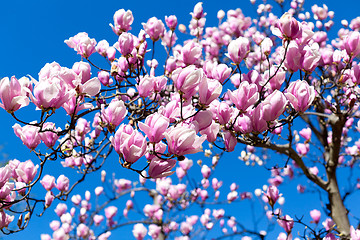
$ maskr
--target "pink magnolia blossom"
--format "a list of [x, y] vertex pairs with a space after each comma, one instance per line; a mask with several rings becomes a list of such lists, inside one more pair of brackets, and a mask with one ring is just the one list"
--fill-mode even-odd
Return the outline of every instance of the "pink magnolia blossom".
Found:
[[360, 231], [359, 229], [355, 229], [352, 225], [350, 228], [350, 232], [351, 240], [360, 240]]
[[346, 51], [349, 56], [357, 56], [360, 52], [360, 33], [357, 31], [353, 31], [348, 34], [344, 40], [344, 47]]
[[143, 27], [145, 31], [150, 37], [153, 41], [157, 41], [158, 40], [163, 36], [165, 31], [165, 27], [162, 21], [157, 19], [156, 17], [153, 17], [149, 19], [146, 24], [144, 23], [142, 23]]
[[56, 187], [59, 191], [64, 192], [68, 191], [70, 182], [68, 178], [64, 175], [60, 175], [57, 179], [56, 183]]
[[309, 73], [313, 72], [318, 65], [321, 59], [321, 56], [319, 50], [319, 45], [316, 43], [314, 43], [310, 46], [306, 45], [303, 49], [304, 52], [302, 62], [302, 68], [305, 72]]
[[289, 101], [291, 105], [295, 110], [295, 111], [304, 112], [309, 108], [315, 98], [315, 91], [313, 86], [309, 86], [309, 84], [305, 81], [298, 80], [296, 81], [291, 83], [284, 94]]
[[125, 161], [129, 163], [133, 163], [145, 155], [147, 144], [145, 137], [139, 132], [137, 130], [133, 130], [131, 126], [127, 127], [123, 124], [116, 132], [114, 137], [111, 137], [110, 140], [116, 151], [124, 157]]
[[68, 236], [65, 229], [63, 228], [65, 227], [62, 227], [57, 230], [55, 231], [54, 232], [52, 236], [54, 240], [64, 240], [68, 238]]
[[293, 72], [295, 72], [302, 68], [303, 56], [303, 50], [296, 42], [292, 41], [291, 41], [288, 46], [288, 49], [286, 55], [285, 67], [286, 67], [288, 71]]
[[187, 127], [178, 125], [179, 126], [169, 128], [164, 134], [168, 144], [168, 151], [170, 154], [174, 154], [178, 156], [182, 156], [188, 154], [192, 154], [201, 151], [201, 146], [204, 141], [205, 141], [206, 137], [207, 136], [200, 136], [202, 137], [197, 136], [195, 130], [188, 128]]
[[[67, 73], [59, 76], [60, 72], [56, 73], [51, 73], [50, 77], [41, 77], [39, 81], [33, 80], [35, 84], [33, 91], [33, 94], [29, 95], [32, 101], [39, 109], [48, 109], [52, 108], [57, 109], [59, 108], [72, 97], [77, 93], [68, 85], [66, 80], [70, 77], [71, 81], [75, 80], [75, 76]], [[75, 74], [75, 72], [71, 72], [70, 74]], [[39, 77], [41, 73], [40, 71]]]
[[177, 161], [174, 159], [162, 160], [156, 157], [151, 160], [148, 171], [149, 176], [153, 178], [160, 178], [168, 176], [174, 173], [175, 172], [171, 171], [176, 164]]
[[54, 211], [55, 211], [55, 212], [60, 218], [67, 210], [67, 205], [64, 203], [59, 203], [56, 207]]
[[204, 12], [203, 11], [202, 2], [198, 2], [194, 7], [193, 12], [191, 12], [192, 17], [196, 19], [200, 19], [205, 16]]
[[246, 114], [250, 117], [252, 124], [252, 128], [254, 132], [256, 132], [260, 133], [268, 129], [268, 125], [266, 121], [264, 120], [263, 115], [263, 111], [262, 106], [260, 103], [257, 107], [248, 113]]
[[226, 151], [230, 152], [234, 151], [235, 147], [237, 143], [237, 140], [233, 133], [229, 131], [225, 131], [225, 133], [223, 137], [224, 139]]
[[180, 230], [182, 234], [186, 235], [190, 233], [192, 231], [193, 227], [189, 222], [182, 222], [180, 225]]
[[267, 188], [267, 192], [265, 193], [264, 194], [267, 199], [268, 199], [268, 203], [269, 203], [271, 207], [273, 207], [275, 203], [276, 203], [280, 196], [278, 188], [275, 186], [272, 185]]
[[261, 50], [262, 52], [265, 56], [269, 56], [270, 52], [271, 54], [271, 49], [273, 46], [273, 41], [269, 38], [268, 37], [263, 39], [260, 46], [261, 46]]
[[204, 73], [202, 69], [198, 69], [193, 65], [192, 65], [185, 68], [179, 68], [175, 70], [172, 74], [172, 78], [174, 82], [176, 89], [184, 94], [184, 98], [188, 99], [189, 98], [195, 94], [197, 86], [198, 86], [204, 77]]
[[138, 85], [136, 87], [140, 96], [146, 98], [146, 97], [150, 97], [154, 91], [155, 85], [155, 78], [147, 75], [145, 76], [140, 78]]
[[213, 69], [211, 74], [213, 78], [217, 80], [221, 83], [224, 83], [226, 79], [228, 79], [232, 71], [232, 69], [225, 64], [220, 64], [213, 68]]
[[314, 223], [318, 224], [320, 220], [321, 216], [321, 212], [319, 210], [315, 209], [311, 211], [310, 210], [310, 215], [313, 220]]
[[168, 17], [169, 16], [165, 16], [165, 22], [168, 27], [173, 31], [175, 30], [178, 23], [177, 18], [175, 15], [171, 15]]
[[107, 219], [111, 219], [117, 214], [118, 210], [118, 208], [114, 206], [110, 206], [106, 208], [105, 209], [105, 215]]
[[93, 108], [93, 106], [91, 103], [87, 102], [88, 103], [82, 103], [81, 100], [80, 102], [76, 96], [71, 97], [68, 101], [64, 103], [62, 107], [64, 108], [67, 114], [71, 116], [78, 113], [78, 112], [82, 110], [87, 109]]
[[10, 81], [8, 77], [6, 77], [2, 78], [0, 82], [0, 98], [2, 103], [0, 103], [0, 107], [11, 113], [29, 104], [29, 99], [27, 96], [27, 91], [14, 76], [12, 76]]
[[121, 34], [118, 39], [120, 53], [124, 56], [131, 54], [134, 48], [134, 36], [130, 33], [125, 32]]
[[83, 84], [89, 80], [90, 80], [91, 76], [91, 67], [89, 63], [81, 61], [82, 62], [77, 62], [73, 64], [72, 70], [80, 77], [81, 81], [82, 85]]
[[198, 61], [201, 57], [202, 53], [202, 50], [200, 45], [194, 41], [189, 41], [189, 42], [185, 44], [181, 51], [182, 53], [182, 60], [185, 65], [189, 65], [193, 64]]
[[145, 119], [145, 123], [139, 122], [139, 128], [145, 133], [149, 140], [149, 142], [157, 143], [161, 141], [164, 137], [164, 134], [169, 125], [169, 119], [162, 115], [158, 113], [153, 113], [155, 114], [150, 115]]
[[322, 223], [323, 227], [324, 225], [325, 230], [327, 230], [328, 232], [328, 230], [333, 228], [335, 224], [333, 220], [329, 218], [328, 218], [323, 222]]
[[235, 110], [226, 103], [227, 102], [221, 101], [223, 102], [215, 101], [214, 101], [212, 105], [210, 105], [215, 107], [214, 111], [216, 118], [216, 119], [220, 124], [225, 125], [228, 123], [234, 111], [232, 110]]
[[93, 53], [95, 52], [96, 41], [94, 38], [92, 39], [89, 38], [87, 33], [83, 32], [81, 32], [79, 33], [73, 37], [71, 37], [67, 40], [64, 41], [69, 47], [74, 49], [77, 53], [81, 55], [82, 57], [87, 58]]
[[310, 149], [309, 148], [309, 144], [299, 143], [297, 143], [296, 146], [296, 150], [299, 154], [303, 156], [307, 154], [308, 153]]
[[59, 137], [56, 132], [58, 132], [62, 130], [59, 128], [55, 128], [55, 124], [50, 122], [46, 122], [43, 126], [42, 128], [42, 132], [39, 132], [40, 139], [43, 141], [46, 146], [50, 148], [54, 146], [59, 138]]
[[26, 125], [23, 127], [16, 123], [13, 127], [14, 131], [16, 136], [20, 138], [24, 144], [26, 146], [30, 149], [33, 150], [41, 143], [41, 139], [38, 132], [39, 130], [39, 128], [35, 126], [31, 125]]
[[14, 216], [9, 216], [11, 215], [6, 214], [6, 212], [2, 211], [0, 211], [0, 229], [2, 229], [8, 227], [9, 224], [14, 220]]
[[193, 165], [193, 161], [191, 159], [185, 158], [185, 159], [179, 162], [180, 167], [185, 171], [189, 170]]
[[235, 64], [239, 64], [248, 54], [250, 50], [250, 43], [248, 39], [249, 38], [241, 37], [240, 37], [235, 40], [232, 40], [228, 46], [228, 51], [227, 55]]
[[282, 39], [288, 39], [290, 40], [295, 39], [301, 37], [302, 32], [301, 29], [301, 25], [290, 13], [286, 12], [282, 16], [278, 21], [276, 27], [272, 30], [273, 34], [281, 38]]
[[11, 176], [12, 178], [12, 170], [9, 165], [5, 165], [5, 166], [0, 168], [0, 190], [10, 178]]
[[263, 102], [261, 104], [262, 109], [263, 113], [263, 119], [266, 121], [273, 121], [279, 117], [285, 110], [286, 104], [287, 106], [287, 101], [284, 95], [281, 91], [277, 90], [274, 91], [274, 92], [267, 96]]
[[127, 31], [131, 30], [131, 25], [133, 22], [134, 18], [132, 12], [129, 10], [125, 11], [124, 9], [119, 9], [121, 10], [116, 11], [113, 17], [114, 21], [114, 27], [111, 23], [110, 25], [113, 31], [118, 35], [119, 35], [123, 32], [127, 32]]
[[3, 199], [7, 201], [13, 201], [10, 198], [12, 197], [9, 195], [13, 195], [16, 196], [14, 192], [13, 192], [15, 185], [13, 182], [6, 182], [2, 188], [0, 190], [0, 199]]
[[127, 114], [127, 109], [123, 101], [116, 98], [110, 102], [110, 103], [107, 108], [103, 108], [101, 111], [101, 118], [102, 118], [104, 122], [108, 124], [108, 128], [110, 132], [114, 132], [115, 128], [123, 121]]
[[112, 84], [113, 82], [114, 81], [110, 78], [110, 74], [108, 72], [104, 71], [100, 71], [99, 73], [98, 71], [98, 78], [101, 83], [105, 86], [108, 86]]
[[192, 119], [192, 123], [195, 127], [196, 132], [198, 132], [203, 130], [209, 127], [212, 123], [213, 122], [212, 118], [213, 114], [212, 112], [208, 110], [203, 110], [205, 111], [199, 111]]
[[51, 191], [47, 191], [46, 195], [45, 196], [45, 206], [46, 208], [50, 206], [55, 198], [55, 197]]
[[245, 114], [241, 114], [243, 115], [238, 116], [234, 125], [234, 130], [240, 132], [244, 134], [251, 133], [253, 130], [252, 126], [252, 122], [251, 118], [247, 115]]
[[93, 220], [95, 224], [95, 226], [99, 226], [104, 219], [104, 216], [100, 215], [94, 215]]
[[95, 48], [98, 53], [104, 57], [108, 56], [107, 55], [107, 51], [109, 47], [109, 43], [105, 40], [102, 40], [98, 42]]
[[306, 139], [306, 140], [310, 140], [311, 139], [312, 131], [309, 127], [307, 128], [305, 128], [300, 131], [299, 130], [299, 135]]
[[154, 239], [158, 239], [159, 236], [161, 232], [161, 227], [154, 224], [150, 224], [149, 227], [149, 233], [148, 231], [149, 236], [150, 236]]
[[135, 224], [132, 231], [133, 235], [136, 239], [137, 240], [143, 240], [147, 233], [147, 229], [146, 228], [143, 224], [139, 223], [137, 224]]
[[294, 225], [294, 221], [293, 220], [289, 215], [285, 215], [285, 216], [280, 218], [280, 219], [277, 220], [278, 223], [288, 234], [291, 233], [292, 229]]
[[210, 126], [200, 131], [201, 134], [206, 136], [207, 141], [212, 142], [214, 142], [216, 139], [220, 129], [220, 124], [216, 123], [217, 122], [212, 121]]
[[232, 91], [228, 90], [228, 92], [227, 92], [229, 96], [231, 101], [235, 104], [236, 108], [240, 110], [241, 111], [246, 111], [246, 109], [257, 102], [260, 96], [256, 84], [251, 83], [250, 85], [248, 81], [243, 81], [239, 86], [238, 90]]
[[207, 179], [208, 178], [209, 178], [211, 173], [211, 169], [206, 165], [203, 165], [201, 169], [201, 171], [203, 178]]
[[55, 187], [55, 177], [54, 177], [50, 175], [46, 174], [42, 179], [40, 182], [44, 188], [48, 191], [49, 191], [53, 188]]
[[77, 226], [76, 231], [76, 233], [78, 237], [82, 238], [86, 238], [89, 234], [89, 229], [90, 231], [89, 227], [82, 223], [81, 223]]

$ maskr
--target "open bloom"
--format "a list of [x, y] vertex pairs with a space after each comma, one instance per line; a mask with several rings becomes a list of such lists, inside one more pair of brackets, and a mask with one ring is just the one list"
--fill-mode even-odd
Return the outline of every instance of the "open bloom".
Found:
[[288, 215], [287, 215], [283, 217], [281, 217], [281, 218], [277, 220], [279, 225], [283, 228], [284, 228], [284, 229], [288, 234], [291, 233], [292, 229], [294, 225], [294, 222], [292, 218]]
[[129, 54], [133, 51], [134, 47], [134, 38], [132, 34], [130, 33], [124, 32], [126, 33], [122, 33], [119, 37], [118, 40], [120, 52], [123, 56], [125, 56]]
[[40, 182], [44, 188], [48, 191], [50, 191], [54, 186], [55, 188], [55, 177], [51, 176], [47, 174], [47, 175], [44, 176]]
[[348, 34], [344, 40], [344, 47], [346, 51], [349, 56], [357, 56], [360, 52], [360, 33], [357, 31], [353, 31]]
[[272, 30], [273, 34], [281, 38], [282, 39], [295, 39], [301, 37], [302, 32], [301, 29], [301, 25], [290, 13], [286, 12], [282, 16], [278, 21], [277, 23], [277, 27]]
[[143, 240], [147, 233], [147, 229], [143, 224], [139, 223], [137, 224], [135, 224], [132, 231], [133, 234], [136, 239], [137, 240]]
[[88, 36], [88, 34], [84, 32], [81, 32], [79, 33], [73, 37], [71, 37], [67, 40], [64, 41], [69, 47], [74, 49], [79, 54], [83, 57], [85, 58], [89, 57], [92, 53], [96, 52], [95, 48], [96, 44], [97, 44], [95, 39], [94, 38], [90, 39]]
[[203, 78], [199, 85], [199, 101], [201, 104], [208, 105], [214, 100], [218, 98], [220, 95], [222, 91], [222, 86], [220, 82], [216, 80], [207, 78]]
[[199, 60], [202, 54], [202, 50], [199, 44], [194, 41], [189, 41], [189, 42], [185, 44], [181, 51], [182, 53], [182, 60], [186, 65], [190, 65], [195, 63], [195, 62]]
[[235, 104], [236, 108], [240, 110], [241, 111], [246, 111], [246, 109], [257, 102], [260, 96], [257, 85], [246, 81], [243, 81], [235, 91], [232, 91], [228, 90], [228, 95], [231, 101]]
[[240, 37], [235, 40], [232, 40], [228, 46], [228, 52], [227, 54], [230, 59], [236, 64], [238, 64], [248, 55], [250, 48], [250, 41], [245, 37]]
[[134, 163], [144, 155], [145, 155], [147, 144], [145, 137], [139, 132], [137, 130], [133, 130], [130, 125], [121, 125], [119, 129], [116, 131], [115, 136], [110, 138], [110, 140], [115, 150], [118, 154], [122, 155], [126, 162], [130, 163]]
[[116, 11], [113, 17], [114, 21], [114, 27], [111, 23], [110, 25], [113, 31], [118, 35], [119, 35], [123, 32], [127, 32], [127, 31], [131, 30], [131, 25], [133, 22], [134, 18], [132, 12], [129, 10], [125, 11], [124, 9], [119, 9], [121, 10]]
[[39, 166], [37, 165], [35, 166], [31, 160], [27, 160], [27, 161], [20, 163], [16, 170], [15, 169], [17, 176], [17, 181], [23, 182], [27, 184], [31, 182], [34, 178], [37, 172], [37, 170]]
[[267, 96], [263, 102], [261, 104], [263, 112], [263, 119], [266, 121], [273, 121], [279, 117], [285, 110], [286, 104], [287, 106], [287, 101], [284, 95], [281, 91], [277, 90], [274, 91], [274, 92]]
[[187, 154], [192, 154], [201, 151], [201, 146], [204, 141], [205, 141], [206, 137], [207, 136], [200, 136], [202, 137], [197, 136], [195, 130], [188, 128], [184, 126], [181, 126], [177, 125], [179, 126], [169, 128], [167, 132], [164, 133], [166, 139], [168, 144], [168, 151], [170, 154], [174, 154], [180, 156]]
[[59, 138], [59, 136], [55, 133], [61, 131], [61, 129], [59, 128], [55, 128], [55, 124], [51, 122], [46, 122], [43, 126], [43, 131], [41, 132], [39, 132], [40, 139], [43, 141], [46, 146], [50, 148], [54, 146]]
[[145, 31], [150, 37], [153, 41], [157, 41], [160, 38], [164, 36], [165, 28], [165, 27], [162, 21], [157, 19], [156, 17], [153, 17], [149, 19], [146, 24], [144, 23], [142, 23], [143, 27]]
[[101, 116], [104, 122], [108, 124], [108, 128], [110, 132], [114, 132], [115, 128], [123, 121], [127, 113], [127, 110], [122, 100], [114, 99], [110, 102], [110, 103], [107, 108], [103, 108], [101, 112]]
[[160, 159], [156, 157], [154, 157], [151, 161], [149, 167], [148, 173], [150, 177], [155, 178], [160, 178], [168, 176], [174, 173], [175, 172], [170, 170], [175, 166], [177, 161], [175, 159], [163, 160]]
[[296, 81], [291, 83], [284, 94], [289, 101], [292, 107], [297, 111], [301, 112], [305, 112], [310, 106], [315, 98], [315, 91], [313, 86], [309, 86], [309, 85], [306, 81], [302, 80], [303, 81], [299, 80]]
[[1, 79], [0, 84], [0, 98], [2, 103], [0, 103], [0, 107], [4, 109], [9, 112], [13, 112], [29, 104], [29, 99], [27, 96], [27, 92], [17, 79], [13, 76], [10, 81], [8, 77], [6, 77]]
[[18, 137], [22, 140], [23, 144], [29, 148], [29, 149], [33, 150], [41, 143], [41, 139], [39, 135], [39, 128], [35, 126], [30, 125], [26, 125], [23, 127], [16, 123], [13, 127], [15, 133], [17, 137]]
[[351, 240], [360, 240], [360, 230], [358, 229], [355, 230], [353, 226], [350, 227], [350, 232]]
[[174, 82], [174, 84], [177, 90], [182, 92], [183, 93], [185, 98], [188, 98], [192, 96], [196, 93], [196, 89], [199, 84], [204, 76], [204, 73], [202, 69], [198, 69], [193, 65], [192, 65], [185, 68], [179, 68], [175, 70], [172, 74], [172, 78]]
[[150, 115], [145, 119], [145, 123], [139, 122], [139, 128], [145, 133], [148, 138], [150, 142], [156, 143], [161, 141], [164, 137], [164, 133], [168, 127], [169, 125], [169, 119], [162, 115], [158, 113], [153, 113], [155, 114]]

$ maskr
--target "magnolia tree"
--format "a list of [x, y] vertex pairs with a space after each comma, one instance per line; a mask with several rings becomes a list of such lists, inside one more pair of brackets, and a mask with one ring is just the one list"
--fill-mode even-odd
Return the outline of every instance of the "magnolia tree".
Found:
[[[64, 42], [79, 54], [79, 60], [70, 69], [55, 62], [45, 64], [36, 77], [4, 77], [0, 83], [1, 107], [14, 117], [13, 131], [31, 152], [35, 159], [25, 161], [11, 160], [0, 169], [0, 229], [5, 234], [13, 234], [26, 228], [35, 214], [40, 215], [52, 208], [60, 218], [50, 222], [51, 234], [43, 233], [40, 239], [109, 239], [113, 231], [130, 225], [134, 239], [178, 239], [205, 238], [222, 239], [237, 236], [244, 240], [253, 239], [360, 239], [360, 231], [351, 224], [357, 224], [351, 209], [344, 204], [346, 199], [360, 187], [357, 179], [353, 175], [357, 168], [360, 143], [356, 136], [360, 128], [360, 87], [360, 66], [356, 58], [360, 53], [360, 16], [349, 23], [344, 19], [337, 38], [330, 40], [328, 32], [333, 26], [334, 12], [323, 6], [313, 5], [310, 13], [303, 8], [304, 0], [293, 0], [287, 10], [284, 1], [276, 0], [273, 5], [263, 3], [257, 6], [258, 17], [252, 19], [239, 9], [218, 12], [219, 26], [205, 28], [206, 16], [201, 2], [195, 5], [188, 28], [177, 22], [176, 15], [166, 16], [164, 22], [156, 17], [150, 18], [139, 32], [131, 32], [134, 17], [131, 11], [122, 9], [115, 12], [111, 28], [118, 37], [117, 42], [97, 41], [82, 31]], [[266, 165], [269, 169], [268, 185], [250, 192], [241, 192], [236, 182], [226, 187], [213, 174], [223, 157], [235, 150], [245, 165]], [[306, 221], [281, 209], [286, 193], [281, 193], [282, 182], [292, 180], [294, 176], [306, 176], [309, 186], [318, 190], [326, 199], [319, 199], [325, 207], [298, 215], [310, 215], [313, 221]], [[235, 212], [225, 212], [221, 204], [240, 205], [243, 200], [256, 202], [262, 213], [263, 230], [238, 220]], [[97, 184], [89, 185], [84, 195], [73, 191], [89, 175], [99, 175]], [[50, 175], [45, 169], [48, 164], [73, 170], [71, 175]], [[19, 109], [36, 105], [39, 115], [37, 119], [26, 119]], [[116, 178], [112, 171], [122, 167], [131, 172], [137, 179]], [[200, 151], [210, 159], [201, 161], [191, 160]], [[345, 191], [338, 186], [341, 179], [348, 179], [349, 188]], [[284, 13], [279, 17], [271, 9], [279, 6]], [[306, 185], [297, 185], [299, 194], [308, 190]], [[281, 161], [275, 164], [269, 156], [275, 156]], [[337, 174], [339, 168], [349, 169], [345, 173]], [[281, 229], [270, 238], [269, 232]], [[103, 166], [110, 161], [112, 170]], [[160, 51], [166, 52], [162, 57], [156, 57]], [[186, 40], [178, 43], [177, 35]], [[243, 145], [241, 153], [235, 145]], [[302, 231], [292, 231], [295, 226]]]

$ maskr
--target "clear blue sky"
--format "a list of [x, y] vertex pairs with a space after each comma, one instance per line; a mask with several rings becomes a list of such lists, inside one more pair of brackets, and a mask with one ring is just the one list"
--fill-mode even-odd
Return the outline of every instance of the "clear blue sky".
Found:
[[[80, 32], [84, 31], [97, 40], [106, 39], [110, 42], [116, 42], [116, 36], [108, 25], [113, 21], [112, 17], [115, 11], [122, 8], [132, 10], [135, 19], [133, 25], [133, 33], [137, 34], [142, 22], [146, 22], [148, 18], [155, 16], [163, 20], [165, 16], [175, 14], [181, 23], [188, 25], [190, 18], [189, 13], [197, 2], [193, 0], [171, 1], [167, 0], [139, 1], [104, 0], [100, 1], [88, 0], [37, 0], [33, 1], [25, 0], [16, 0], [12, 1], [0, 1], [0, 29], [1, 33], [0, 42], [1, 49], [0, 62], [0, 78], [14, 75], [19, 78], [28, 74], [36, 77], [39, 71], [46, 63], [55, 61], [62, 65], [70, 68], [75, 61], [79, 61], [80, 57], [71, 49], [64, 44], [64, 40]], [[255, 187], [260, 187], [266, 183], [267, 176], [262, 175], [265, 171], [259, 168], [255, 174], [260, 174], [257, 178], [249, 181], [246, 169], [239, 163], [234, 154], [230, 154], [223, 158], [223, 163], [219, 168], [218, 176], [226, 172], [228, 184], [232, 179], [238, 183], [242, 191], [251, 191]], [[0, 138], [0, 144], [4, 146], [2, 152], [8, 155], [10, 159], [16, 158], [22, 161], [35, 158], [14, 134], [11, 127], [15, 123], [5, 111], [0, 111], [0, 121], [3, 129]], [[206, 26], [212, 26], [217, 24], [216, 14], [219, 9], [226, 11], [230, 9], [241, 8], [246, 16], [255, 16], [255, 11], [248, 0], [217, 1], [213, 0], [204, 1], [204, 10], [208, 13]], [[360, 3], [356, 0], [346, 0], [338, 1], [334, 0], [322, 1], [308, 0], [305, 5], [309, 7], [315, 3], [319, 4], [326, 3], [330, 10], [335, 11], [335, 30], [339, 27], [341, 18], [349, 21], [357, 16]], [[34, 217], [28, 229], [19, 234], [7, 237], [4, 239], [38, 239], [41, 233], [51, 233], [47, 222], [55, 218], [51, 209], [43, 218]], [[298, 195], [289, 195], [287, 199], [287, 208], [295, 211], [304, 208], [297, 203], [306, 201], [306, 196], [301, 196], [297, 199]], [[118, 175], [128, 175], [124, 169], [119, 169]], [[294, 185], [283, 187], [284, 191], [288, 188], [294, 190]], [[129, 231], [129, 236], [121, 239], [133, 239]], [[309, 207], [310, 211], [320, 205]], [[229, 185], [225, 185], [223, 189], [228, 189]], [[235, 166], [229, 169], [228, 165]], [[307, 217], [308, 212], [304, 212]]]

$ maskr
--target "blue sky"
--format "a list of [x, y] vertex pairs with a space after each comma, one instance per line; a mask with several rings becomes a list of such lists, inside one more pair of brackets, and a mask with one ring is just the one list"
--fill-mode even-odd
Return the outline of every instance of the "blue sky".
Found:
[[[155, 16], [163, 20], [166, 15], [176, 15], [181, 23], [188, 25], [190, 18], [189, 13], [197, 2], [192, 0], [174, 1], [163, 0], [143, 1], [114, 1], [106, 0], [100, 1], [78, 0], [46, 0], [31, 1], [25, 0], [16, 0], [12, 1], [0, 1], [0, 29], [1, 33], [0, 42], [1, 49], [0, 62], [0, 78], [14, 75], [19, 78], [28, 74], [36, 77], [39, 71], [46, 63], [55, 61], [62, 65], [70, 68], [75, 61], [79, 61], [80, 57], [71, 49], [64, 44], [64, 40], [78, 33], [84, 31], [97, 40], [106, 39], [110, 42], [115, 42], [117, 38], [109, 26], [115, 11], [122, 8], [132, 10], [135, 19], [133, 25], [133, 32], [137, 35], [142, 22], [146, 22], [148, 18]], [[260, 187], [266, 182], [267, 176], [264, 176], [264, 169], [257, 169], [253, 175], [259, 175], [256, 180], [249, 182], [249, 176], [245, 167], [241, 165], [234, 154], [229, 154], [221, 160], [226, 163], [221, 164], [217, 173], [218, 177], [226, 172], [226, 179], [229, 183], [234, 180], [242, 187], [242, 191], [251, 191], [255, 187]], [[11, 126], [16, 122], [4, 111], [0, 111], [0, 121], [3, 128], [0, 137], [0, 142], [4, 147], [1, 152], [8, 155], [10, 159], [16, 158], [23, 161], [34, 157], [14, 134]], [[246, 16], [255, 16], [255, 10], [248, 0], [217, 1], [209, 0], [204, 0], [204, 9], [207, 14], [207, 26], [212, 26], [217, 24], [216, 14], [219, 9], [226, 11], [230, 9], [241, 8]], [[330, 10], [335, 11], [335, 24], [334, 29], [338, 29], [340, 20], [345, 18], [349, 21], [357, 16], [360, 3], [356, 0], [346, 0], [312, 1], [308, 0], [305, 5], [308, 7], [315, 3], [319, 4], [326, 3]], [[49, 219], [53, 219], [53, 214], [51, 209], [42, 219], [34, 217], [28, 229], [19, 234], [4, 239], [22, 239], [26, 236], [31, 239], [39, 239], [39, 234], [45, 232], [50, 233], [48, 225]], [[284, 191], [289, 188], [291, 193], [287, 198], [288, 208], [297, 211], [304, 207], [297, 204], [301, 202], [305, 202], [307, 197], [294, 194], [294, 185], [290, 184], [284, 187]], [[124, 169], [120, 169], [117, 174], [128, 176]], [[321, 207], [313, 205], [309, 210]], [[122, 239], [131, 239], [130, 232], [128, 237]], [[224, 185], [223, 189], [228, 189], [228, 185]]]

